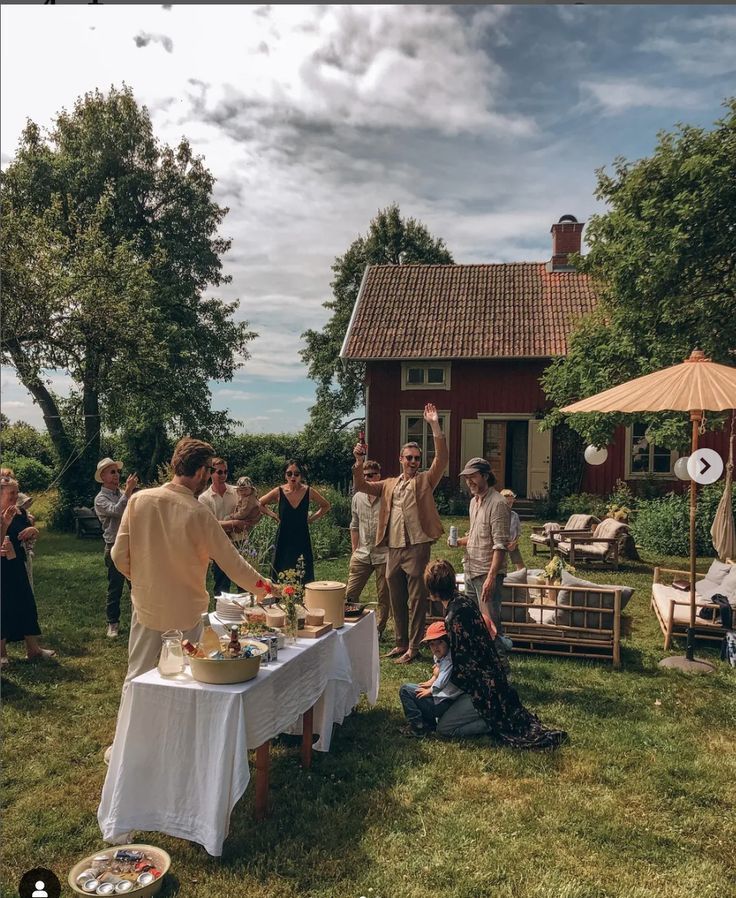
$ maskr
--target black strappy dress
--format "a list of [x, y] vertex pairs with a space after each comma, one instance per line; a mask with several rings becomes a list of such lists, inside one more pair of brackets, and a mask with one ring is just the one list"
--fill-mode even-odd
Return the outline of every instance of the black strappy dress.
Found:
[[281, 487], [279, 487], [279, 526], [276, 536], [272, 567], [272, 577], [277, 580], [279, 572], [291, 569], [296, 569], [297, 561], [300, 555], [304, 557], [304, 584], [314, 581], [314, 570], [313, 553], [307, 520], [309, 515], [310, 489], [306, 489], [305, 494], [295, 509]]

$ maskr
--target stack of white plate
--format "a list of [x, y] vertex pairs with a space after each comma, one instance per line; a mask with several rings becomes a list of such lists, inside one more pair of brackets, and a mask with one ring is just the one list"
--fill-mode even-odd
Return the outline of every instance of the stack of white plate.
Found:
[[249, 603], [249, 596], [245, 594], [238, 595], [237, 597], [224, 593], [216, 598], [216, 616], [224, 623], [239, 623], [243, 621], [244, 617], [244, 613], [243, 606]]

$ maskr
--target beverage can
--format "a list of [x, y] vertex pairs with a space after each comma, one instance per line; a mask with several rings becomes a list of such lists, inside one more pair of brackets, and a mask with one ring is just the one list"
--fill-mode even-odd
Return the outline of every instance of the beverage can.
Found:
[[89, 879], [80, 885], [84, 891], [90, 893], [95, 893], [99, 885], [99, 881], [95, 878]]
[[97, 876], [95, 871], [92, 867], [87, 869], [78, 875], [76, 881], [78, 885], [82, 886], [91, 880], [96, 880]]
[[118, 894], [126, 893], [132, 890], [134, 886], [133, 882], [129, 880], [122, 880], [117, 883], [115, 889], [115, 893]]
[[101, 882], [98, 886], [96, 890], [96, 895], [112, 895], [115, 891], [115, 885], [111, 882]]
[[448, 542], [450, 546], [458, 546], [458, 528], [455, 526], [451, 526], [449, 532], [449, 537]]
[[147, 871], [140, 874], [137, 879], [137, 885], [142, 886], [148, 885], [153, 882], [156, 878], [153, 873]]

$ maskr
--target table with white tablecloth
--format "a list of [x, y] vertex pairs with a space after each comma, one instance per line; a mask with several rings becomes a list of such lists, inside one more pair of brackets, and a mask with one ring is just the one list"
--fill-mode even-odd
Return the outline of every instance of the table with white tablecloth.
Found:
[[104, 840], [114, 843], [134, 830], [158, 831], [202, 844], [211, 855], [219, 856], [228, 831], [231, 811], [251, 780], [247, 750], [258, 749], [281, 732], [294, 731], [294, 723], [313, 708], [313, 729], [320, 737], [314, 749], [328, 752], [334, 724], [343, 722], [364, 692], [373, 705], [378, 695], [379, 667], [375, 615], [371, 612], [360, 620], [317, 639], [301, 639], [279, 651], [279, 660], [262, 667], [257, 677], [249, 682], [229, 685], [202, 684], [194, 680], [188, 670], [174, 679], [162, 678], [156, 668], [132, 680], [121, 705], [112, 753], [98, 811], [98, 820]]

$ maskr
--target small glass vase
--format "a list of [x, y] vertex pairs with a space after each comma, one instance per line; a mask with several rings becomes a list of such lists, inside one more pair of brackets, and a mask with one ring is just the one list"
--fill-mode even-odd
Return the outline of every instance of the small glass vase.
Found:
[[299, 626], [297, 608], [295, 604], [292, 604], [286, 608], [286, 621], [285, 632], [287, 643], [293, 643], [297, 642]]

